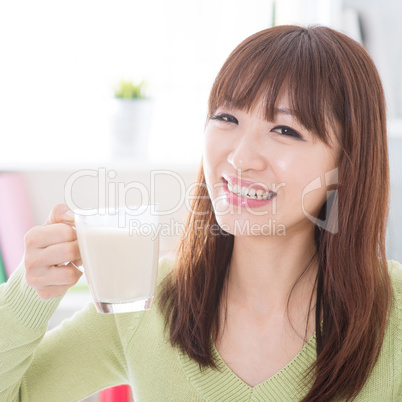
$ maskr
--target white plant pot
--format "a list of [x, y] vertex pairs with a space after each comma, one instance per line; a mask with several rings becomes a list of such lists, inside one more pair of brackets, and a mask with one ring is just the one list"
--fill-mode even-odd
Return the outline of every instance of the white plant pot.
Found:
[[152, 112], [152, 100], [148, 99], [113, 99], [113, 107], [111, 117], [111, 147], [112, 155], [116, 157], [130, 157], [135, 156], [143, 159], [147, 159], [149, 138], [151, 126]]

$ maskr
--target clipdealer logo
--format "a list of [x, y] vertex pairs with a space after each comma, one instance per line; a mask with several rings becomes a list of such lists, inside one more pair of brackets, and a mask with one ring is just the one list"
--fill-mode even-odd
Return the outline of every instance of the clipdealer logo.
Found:
[[[184, 204], [188, 212], [201, 216], [207, 214], [211, 211], [192, 211], [192, 201], [197, 198], [194, 194], [196, 188], [202, 186], [207, 187], [208, 194], [200, 197], [210, 199], [211, 189], [204, 183], [195, 182], [187, 186], [184, 179], [176, 172], [169, 170], [151, 170], [149, 178], [149, 187], [139, 181], [124, 182], [115, 180], [118, 172], [102, 167], [98, 169], [83, 169], [72, 174], [65, 183], [65, 202], [68, 207], [81, 215], [87, 216], [98, 214], [113, 214], [118, 206], [124, 207], [127, 215], [134, 216], [141, 214], [145, 210], [139, 206], [157, 204], [155, 199], [157, 180], [176, 180], [180, 191], [175, 191], [173, 197], [178, 198], [173, 206], [164, 210], [150, 211], [151, 215], [168, 216], [180, 211]], [[320, 219], [312, 215], [306, 210], [305, 197], [309, 194], [324, 187], [337, 186], [338, 182], [338, 167], [324, 174], [324, 180], [319, 176], [305, 186], [301, 195], [301, 208], [303, 213], [307, 218], [321, 229], [334, 233], [338, 233], [338, 189], [327, 191], [325, 219]], [[93, 208], [87, 208], [77, 205], [74, 201], [74, 188], [80, 180], [95, 180], [97, 191], [97, 205]], [[285, 226], [274, 219], [259, 225], [259, 228], [251, 225], [239, 227], [239, 222], [235, 220], [237, 233], [241, 235], [249, 233], [271, 234], [284, 235], [286, 231]], [[246, 206], [247, 212], [253, 215], [277, 214], [277, 197], [275, 197], [270, 211], [263, 211], [253, 210]], [[216, 215], [235, 214], [234, 208], [231, 204], [224, 210], [218, 210], [216, 204], [223, 196], [213, 201]], [[128, 195], [134, 194], [141, 200], [136, 203], [137, 209], [127, 202]], [[278, 185], [271, 184], [274, 191], [279, 193], [282, 187], [287, 187], [285, 182]], [[178, 228], [171, 229], [176, 233]], [[216, 187], [223, 186], [219, 182]]]

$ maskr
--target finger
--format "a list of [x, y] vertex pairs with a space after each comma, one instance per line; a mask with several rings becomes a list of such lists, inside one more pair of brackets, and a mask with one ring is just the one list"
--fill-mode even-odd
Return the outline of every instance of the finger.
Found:
[[48, 279], [52, 279], [50, 283], [54, 286], [66, 286], [70, 287], [76, 284], [81, 277], [83, 273], [76, 268], [71, 263], [60, 267], [55, 267], [48, 269], [52, 272]]
[[81, 257], [77, 240], [74, 241], [56, 244], [50, 246], [46, 248], [42, 249], [42, 253], [40, 257], [42, 261], [46, 261], [45, 266], [49, 267], [63, 264], [66, 262], [70, 262], [75, 260], [79, 260]]
[[82, 272], [78, 271], [71, 263], [67, 265], [58, 266], [54, 266], [49, 268], [44, 272], [42, 273], [42, 277], [46, 277], [46, 285], [41, 288], [44, 288], [50, 286], [67, 286], [71, 287], [77, 282], [82, 275]]
[[55, 205], [45, 223], [45, 225], [49, 225], [51, 224], [63, 222], [63, 221], [72, 222], [74, 221], [74, 216], [73, 212], [69, 209], [67, 205], [61, 203]]
[[42, 226], [38, 226], [31, 229], [25, 236], [25, 244], [26, 248], [34, 247], [35, 248], [42, 248], [47, 247], [51, 245], [65, 242], [69, 242], [73, 241], [77, 239], [76, 231], [69, 225], [62, 223], [58, 223], [52, 225]]
[[34, 271], [27, 271], [25, 279], [27, 284], [31, 287], [35, 289], [37, 292], [44, 289], [49, 286], [66, 286], [70, 287], [74, 285], [79, 279], [81, 277], [82, 273], [78, 270], [70, 263], [70, 264], [58, 266], [47, 267], [43, 267]]

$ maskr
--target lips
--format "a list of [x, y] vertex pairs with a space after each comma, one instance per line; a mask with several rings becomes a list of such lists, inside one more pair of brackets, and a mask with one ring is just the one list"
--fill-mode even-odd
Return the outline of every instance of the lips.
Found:
[[262, 183], [259, 183], [248, 180], [230, 176], [224, 176], [222, 179], [224, 186], [224, 191], [227, 201], [231, 204], [238, 206], [257, 208], [267, 204], [277, 195], [275, 192], [270, 191], [266, 185]]
[[233, 187], [237, 185], [241, 187], [246, 187], [248, 190], [253, 189], [256, 191], [261, 190], [265, 192], [269, 192], [270, 190], [269, 189], [264, 183], [256, 182], [249, 180], [245, 179], [241, 179], [235, 176], [223, 175], [223, 179], [227, 182]]

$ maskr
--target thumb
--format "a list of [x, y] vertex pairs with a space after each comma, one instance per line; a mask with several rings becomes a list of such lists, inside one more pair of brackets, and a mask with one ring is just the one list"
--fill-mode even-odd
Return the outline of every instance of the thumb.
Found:
[[68, 206], [62, 203], [59, 203], [54, 206], [47, 219], [45, 223], [45, 225], [46, 225], [63, 222], [74, 222], [74, 215], [72, 211], [68, 208]]

